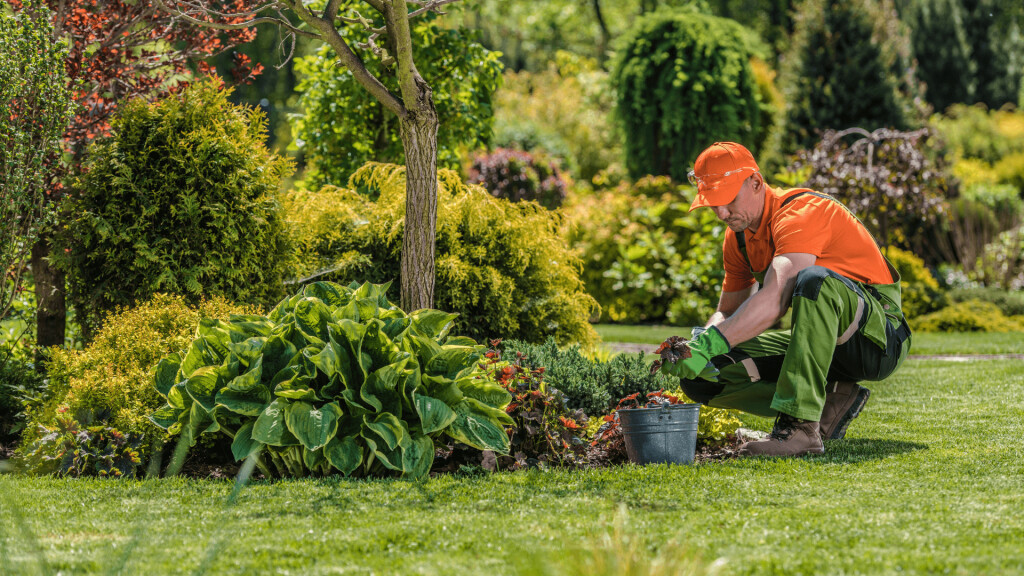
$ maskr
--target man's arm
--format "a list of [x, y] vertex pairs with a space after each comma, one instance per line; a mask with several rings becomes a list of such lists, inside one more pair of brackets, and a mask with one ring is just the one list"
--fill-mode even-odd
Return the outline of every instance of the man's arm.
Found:
[[735, 346], [760, 334], [772, 326], [777, 320], [783, 316], [790, 306], [798, 272], [816, 263], [816, 255], [801, 253], [788, 253], [775, 256], [767, 273], [764, 285], [751, 296], [742, 300], [740, 305], [730, 315], [728, 309], [745, 291], [723, 293], [719, 305], [719, 310], [712, 318], [708, 325], [715, 325], [731, 346]]
[[756, 283], [747, 288], [736, 291], [728, 292], [722, 292], [716, 311], [710, 318], [704, 326], [708, 327], [719, 324], [734, 313], [756, 290], [757, 285]]

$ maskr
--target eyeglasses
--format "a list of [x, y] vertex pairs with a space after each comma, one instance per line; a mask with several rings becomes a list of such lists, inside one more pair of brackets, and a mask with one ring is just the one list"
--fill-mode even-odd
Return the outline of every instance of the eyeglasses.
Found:
[[729, 171], [722, 174], [708, 174], [701, 177], [696, 176], [695, 171], [691, 170], [687, 175], [689, 183], [698, 188], [707, 184], [707, 180], [712, 179], [719, 179], [727, 177], [733, 174], [739, 173], [748, 170], [753, 170], [755, 174], [759, 171], [751, 167], [744, 167], [738, 169]]

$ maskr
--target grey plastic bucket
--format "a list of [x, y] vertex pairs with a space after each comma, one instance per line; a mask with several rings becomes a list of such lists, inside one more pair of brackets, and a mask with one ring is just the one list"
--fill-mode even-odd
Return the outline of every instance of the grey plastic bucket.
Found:
[[663, 463], [688, 464], [694, 461], [699, 417], [700, 404], [678, 404], [665, 407], [632, 409], [622, 409], [617, 412], [624, 439], [628, 457], [632, 462], [640, 464]]

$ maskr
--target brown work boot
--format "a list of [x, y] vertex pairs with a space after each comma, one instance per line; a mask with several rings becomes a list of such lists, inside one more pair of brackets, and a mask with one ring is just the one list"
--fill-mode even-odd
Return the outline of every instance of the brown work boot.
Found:
[[820, 435], [818, 422], [799, 419], [780, 412], [769, 436], [761, 440], [747, 442], [738, 448], [738, 454], [742, 456], [798, 456], [806, 454], [822, 454], [824, 450], [823, 443]]
[[870, 390], [859, 385], [854, 382], [840, 381], [828, 384], [826, 392], [826, 400], [820, 421], [821, 438], [826, 439], [844, 439], [849, 423], [859, 415], [870, 395]]

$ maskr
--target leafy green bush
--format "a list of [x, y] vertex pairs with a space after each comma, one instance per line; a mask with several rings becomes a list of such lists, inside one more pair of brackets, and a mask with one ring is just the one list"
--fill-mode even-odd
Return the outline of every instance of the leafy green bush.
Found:
[[516, 148], [532, 151], [540, 150], [565, 160], [564, 166], [578, 179], [590, 181], [601, 172], [609, 168], [621, 170], [622, 158], [621, 136], [617, 131], [610, 113], [614, 105], [614, 96], [607, 73], [597, 68], [596, 63], [559, 51], [547, 69], [535, 73], [506, 71], [501, 89], [495, 94], [495, 132], [493, 142], [495, 146]]
[[909, 318], [913, 330], [921, 332], [1005, 332], [1024, 331], [1024, 316], [1006, 316], [995, 303], [977, 300], [968, 300], [951, 305], [936, 312], [915, 319]]
[[[442, 169], [439, 174], [436, 250], [435, 306], [458, 313], [454, 330], [478, 340], [495, 337], [542, 341], [551, 334], [560, 342], [591, 343], [597, 336], [588, 320], [598, 306], [584, 291], [579, 275], [580, 263], [562, 237], [563, 216], [531, 203], [513, 203], [493, 197], [479, 186], [464, 184], [454, 172]], [[355, 173], [349, 181], [350, 190], [326, 187], [318, 192], [291, 192], [285, 206], [298, 250], [297, 276], [344, 282], [395, 282], [399, 281], [405, 194], [405, 169], [397, 166], [370, 163]]]
[[254, 455], [266, 476], [302, 476], [308, 473], [380, 474], [390, 470], [415, 478], [426, 476], [434, 459], [434, 439], [442, 434], [476, 448], [508, 454], [509, 439], [502, 427], [513, 423], [503, 409], [512, 398], [503, 387], [485, 381], [486, 374], [477, 363], [485, 350], [467, 338], [447, 336], [456, 315], [428, 309], [407, 315], [386, 299], [387, 285], [364, 284], [356, 288], [316, 281], [282, 302], [266, 316], [234, 315], [226, 321], [201, 321], [198, 336], [187, 350], [167, 356], [155, 368], [155, 384], [168, 403], [153, 414], [152, 421], [191, 446], [202, 434], [219, 432], [232, 438], [232, 451], [237, 461]]
[[995, 304], [1005, 316], [1024, 316], [1024, 293], [997, 288], [975, 287], [977, 288], [961, 288], [948, 291], [945, 296], [951, 303], [960, 303], [973, 300], [987, 302]]
[[[332, 48], [325, 44], [316, 54], [296, 59], [295, 69], [298, 76], [299, 108], [305, 112], [293, 118], [296, 138], [308, 164], [304, 182], [312, 190], [328, 184], [343, 186], [354, 171], [368, 161], [390, 162], [404, 164], [404, 151], [398, 118], [388, 110], [354, 79], [351, 70], [337, 64]], [[500, 81], [502, 65], [496, 52], [489, 51], [473, 40], [472, 33], [466, 30], [449, 29], [439, 25], [433, 13], [428, 13], [412, 21], [413, 56], [417, 69], [430, 85], [441, 128], [438, 134], [437, 160], [440, 166], [454, 168], [458, 166], [458, 149], [464, 146], [474, 150], [487, 146], [490, 140], [492, 121], [492, 96]], [[399, 93], [396, 66], [384, 67], [378, 57], [364, 60], [369, 71], [395, 93]], [[369, 33], [360, 26], [345, 26], [340, 29], [349, 43], [366, 42]]]
[[[28, 408], [29, 423], [22, 436], [21, 455], [32, 451], [31, 446], [44, 436], [55, 433], [62, 437], [61, 430], [73, 426], [83, 430], [91, 426], [110, 427], [128, 436], [142, 439], [141, 455], [146, 457], [152, 444], [160, 441], [167, 435], [148, 420], [148, 415], [163, 403], [159, 395], [153, 388], [151, 369], [161, 358], [186, 346], [192, 339], [202, 319], [226, 318], [230, 314], [256, 312], [253, 308], [234, 305], [218, 296], [191, 306], [182, 296], [156, 294], [149, 300], [132, 309], [121, 309], [108, 317], [92, 342], [82, 350], [53, 349], [48, 366], [49, 386], [42, 398]], [[43, 450], [41, 454], [59, 450], [60, 441]], [[64, 417], [75, 419], [76, 424], [60, 423]], [[30, 471], [45, 472], [47, 467], [34, 471], [30, 465]]]
[[59, 166], [62, 137], [72, 114], [72, 97], [64, 62], [68, 55], [68, 42], [53, 30], [49, 8], [34, 3], [11, 14], [7, 3], [0, 11], [0, 239], [0, 318], [5, 318], [19, 290], [31, 251], [40, 230], [54, 209], [48, 198], [55, 169]]
[[59, 262], [68, 273], [69, 292], [79, 321], [90, 337], [104, 313], [145, 300], [158, 291], [181, 294], [194, 304], [205, 296], [219, 295], [233, 301], [267, 305], [280, 298], [285, 267], [286, 241], [277, 192], [281, 178], [291, 171], [290, 163], [265, 149], [265, 119], [259, 110], [229, 103], [229, 90], [213, 79], [191, 85], [181, 93], [152, 104], [138, 99], [120, 106], [112, 122], [112, 135], [91, 146], [80, 182], [66, 204], [67, 223], [60, 232]]
[[749, 62], [751, 41], [742, 27], [734, 21], [688, 11], [663, 11], [640, 18], [631, 31], [623, 35], [611, 70], [617, 96], [617, 118], [625, 135], [625, 153], [628, 172], [634, 179], [648, 174], [667, 175], [678, 181], [685, 181], [689, 168], [700, 151], [715, 141], [729, 140], [743, 143], [755, 151], [761, 124], [758, 90]]
[[924, 261], [912, 253], [893, 247], [888, 247], [885, 251], [886, 258], [891, 262], [901, 276], [902, 305], [903, 312], [909, 317], [916, 317], [933, 311], [942, 305], [942, 298], [938, 282], [925, 265]]
[[724, 275], [721, 265], [721, 248], [725, 227], [710, 210], [689, 212], [693, 189], [673, 184], [669, 178], [648, 176], [633, 185], [623, 184], [616, 188], [573, 199], [565, 211], [573, 226], [569, 243], [577, 248], [583, 261], [582, 278], [588, 292], [601, 306], [603, 322], [645, 323], [666, 322], [678, 325], [702, 324], [714, 311], [718, 300], [718, 288]]
[[31, 366], [19, 361], [0, 349], [0, 445], [7, 446], [15, 439], [24, 426], [25, 420], [24, 402], [40, 395], [45, 387], [44, 377]]
[[468, 181], [473, 184], [479, 184], [494, 196], [512, 201], [535, 201], [549, 209], [557, 209], [565, 200], [570, 183], [564, 178], [557, 164], [541, 154], [500, 148], [488, 153], [479, 154], [475, 157], [471, 166]]
[[957, 104], [947, 109], [944, 114], [937, 114], [931, 117], [930, 124], [936, 128], [946, 142], [952, 155], [957, 158], [974, 159], [981, 160], [990, 166], [1008, 155], [1024, 151], [1024, 113], [1012, 109], [990, 110], [982, 104], [971, 105]]

